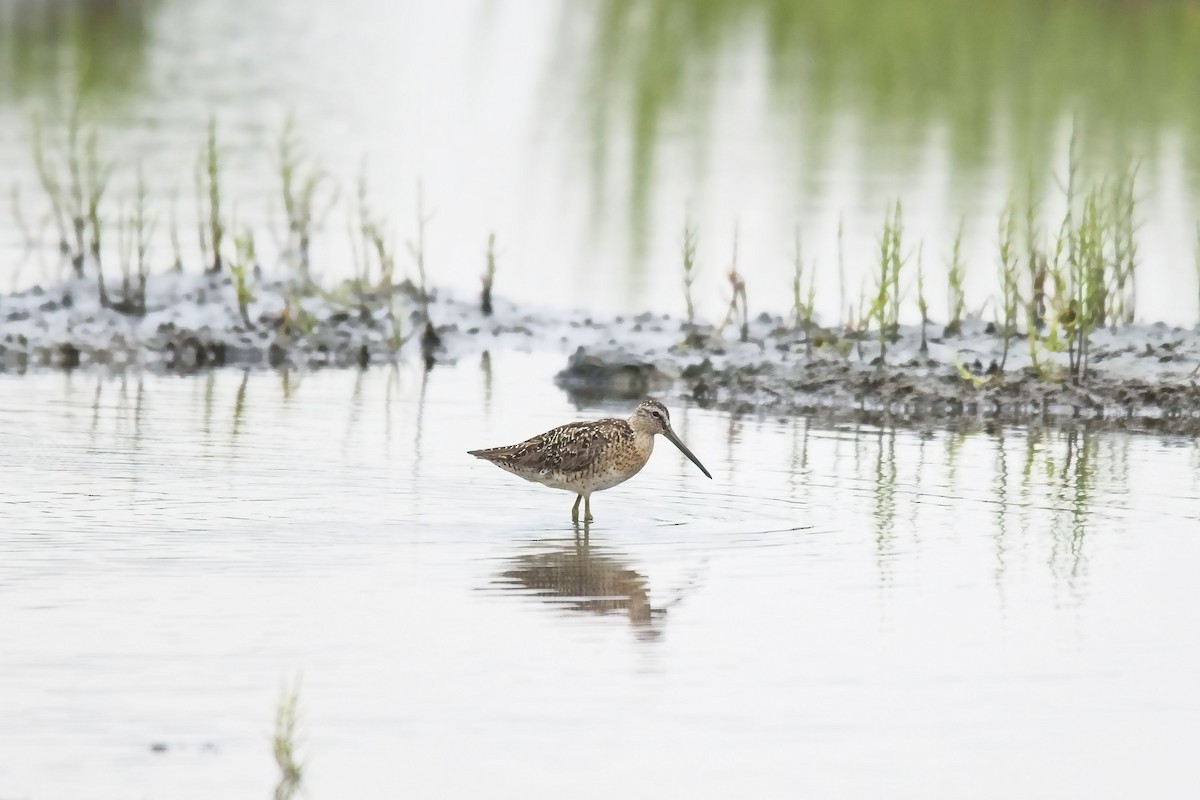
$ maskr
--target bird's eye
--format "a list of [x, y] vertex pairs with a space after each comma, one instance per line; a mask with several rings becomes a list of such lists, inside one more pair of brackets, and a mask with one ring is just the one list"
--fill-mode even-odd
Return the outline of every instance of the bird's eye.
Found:
[[657, 411], [652, 411], [651, 414], [657, 419], [661, 421], [663, 419], [662, 418], [661, 414]]

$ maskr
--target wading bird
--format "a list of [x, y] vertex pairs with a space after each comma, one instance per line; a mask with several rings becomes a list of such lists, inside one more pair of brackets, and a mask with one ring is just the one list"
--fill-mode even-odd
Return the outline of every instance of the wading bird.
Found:
[[578, 523], [580, 501], [584, 502], [584, 519], [591, 522], [590, 497], [593, 493], [613, 487], [631, 478], [645, 466], [653, 450], [655, 434], [663, 434], [711, 480], [711, 475], [673, 431], [666, 406], [656, 400], [648, 399], [641, 403], [627, 420], [611, 418], [563, 425], [514, 445], [472, 451], [468, 452], [524, 479], [553, 488], [574, 492], [577, 496], [572, 509], [572, 520]]

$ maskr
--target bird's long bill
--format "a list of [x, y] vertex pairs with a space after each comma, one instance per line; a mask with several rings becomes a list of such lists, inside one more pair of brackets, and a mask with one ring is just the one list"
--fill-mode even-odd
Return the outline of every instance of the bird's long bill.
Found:
[[689, 459], [711, 480], [712, 476], [709, 472], [670, 428], [664, 430], [664, 436], [672, 443]]

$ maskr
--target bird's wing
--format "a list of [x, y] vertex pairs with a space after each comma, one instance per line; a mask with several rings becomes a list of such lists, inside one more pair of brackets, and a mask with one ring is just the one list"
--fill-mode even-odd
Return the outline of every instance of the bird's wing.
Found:
[[596, 460], [613, 440], [614, 435], [625, 435], [615, 424], [624, 424], [623, 420], [603, 420], [598, 422], [582, 422], [563, 425], [515, 445], [471, 452], [475, 455], [511, 467], [529, 470], [543, 470], [559, 472], [576, 472], [584, 469]]

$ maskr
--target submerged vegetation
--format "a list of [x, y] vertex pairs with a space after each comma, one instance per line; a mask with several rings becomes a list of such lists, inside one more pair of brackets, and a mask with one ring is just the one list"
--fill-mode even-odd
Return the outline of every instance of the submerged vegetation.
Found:
[[303, 766], [297, 755], [297, 733], [299, 722], [299, 684], [289, 686], [285, 684], [282, 688], [276, 708], [272, 744], [274, 759], [279, 770], [279, 778], [273, 794], [275, 800], [291, 800], [300, 789], [303, 775]]

